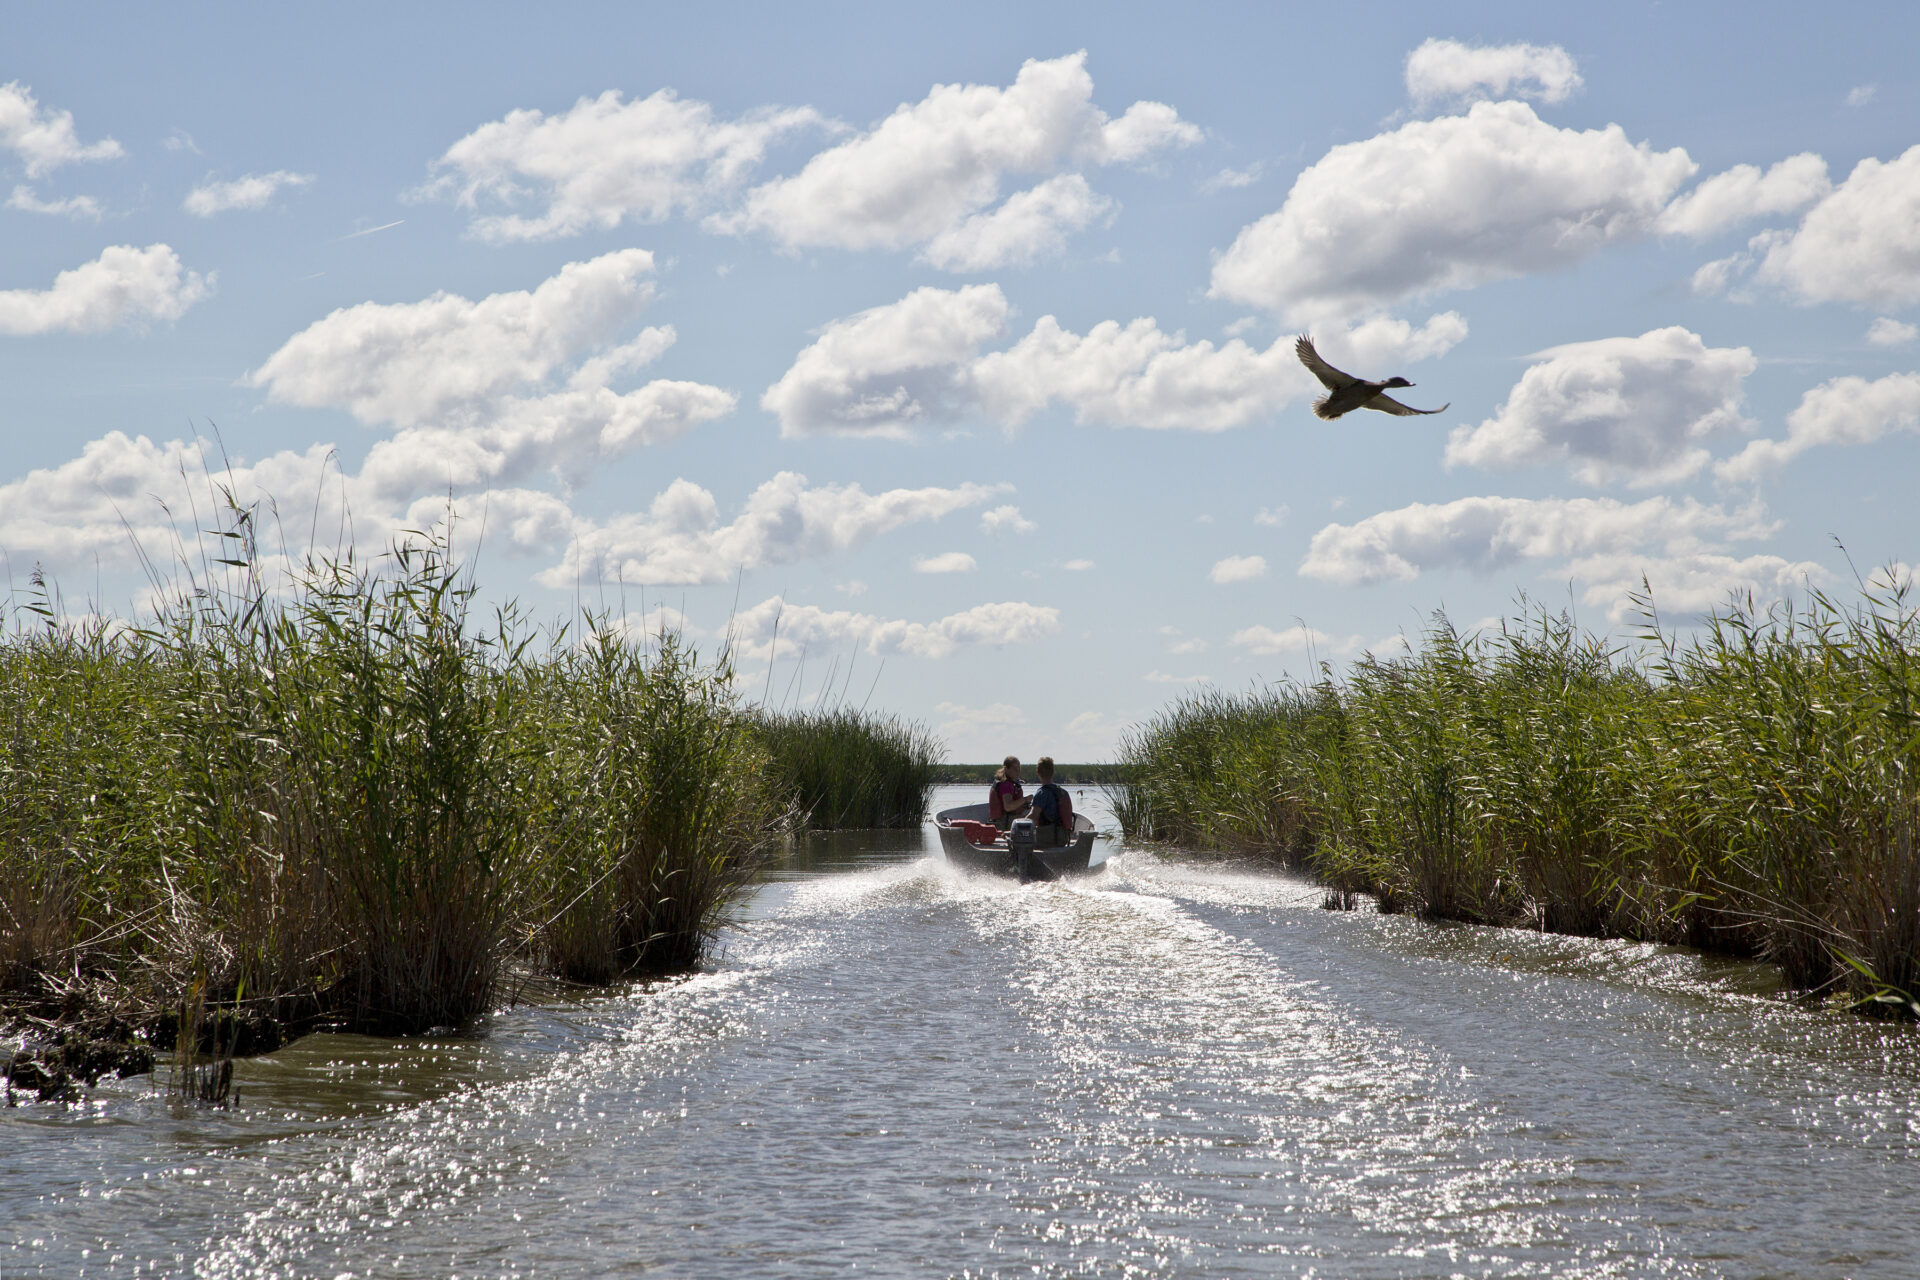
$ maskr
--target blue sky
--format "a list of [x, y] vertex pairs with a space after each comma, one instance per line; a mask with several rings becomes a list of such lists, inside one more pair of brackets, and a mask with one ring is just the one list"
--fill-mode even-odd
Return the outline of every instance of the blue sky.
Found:
[[[128, 614], [143, 600], [133, 541], [160, 551], [216, 430], [244, 499], [272, 496], [295, 551], [347, 528], [369, 550], [454, 508], [485, 588], [557, 618], [583, 600], [681, 626], [709, 649], [732, 627], [745, 688], [804, 698], [835, 663], [853, 691], [938, 728], [957, 758], [1109, 756], [1117, 733], [1184, 690], [1299, 674], [1416, 632], [1437, 607], [1465, 626], [1510, 612], [1520, 592], [1626, 635], [1641, 576], [1680, 625], [1740, 590], [1771, 599], [1913, 559], [1920, 364], [1920, 13], [1865, 3], [1806, 20], [1802, 6], [1425, 7], [870, 6], [450, 8], [10, 8], [0, 62], [0, 320], [0, 547], [16, 590], [36, 563], [61, 582], [69, 609]], [[1440, 416], [1316, 418], [1291, 336], [1310, 329], [1335, 365], [1416, 382], [1401, 398]]]

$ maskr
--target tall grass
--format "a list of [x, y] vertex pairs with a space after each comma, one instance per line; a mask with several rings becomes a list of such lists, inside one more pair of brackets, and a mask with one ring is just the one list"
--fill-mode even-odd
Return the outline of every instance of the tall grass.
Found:
[[589, 619], [584, 645], [550, 632], [542, 646], [511, 609], [478, 617], [475, 590], [441, 541], [413, 542], [368, 565], [347, 559], [309, 563], [280, 593], [262, 586], [249, 511], [231, 511], [216, 570], [202, 564], [143, 627], [66, 625], [38, 579], [0, 642], [0, 1006], [18, 1018], [134, 1022], [231, 1047], [252, 1019], [400, 1033], [465, 1022], [492, 1007], [505, 965], [542, 966], [587, 982], [687, 966], [698, 958], [725, 910], [788, 825], [789, 806], [772, 782], [752, 724], [734, 703], [727, 660], [707, 663], [673, 637], [635, 641]]
[[791, 820], [791, 802], [771, 775], [752, 720], [734, 710], [726, 662], [707, 668], [673, 636], [664, 634], [651, 655], [600, 622], [589, 621], [588, 643], [528, 672], [528, 688], [538, 710], [522, 723], [536, 761], [533, 813], [537, 839], [547, 854], [547, 890], [554, 909], [541, 923], [536, 940], [554, 971], [577, 981], [604, 982], [620, 972], [678, 969], [695, 962], [720, 920], [720, 911], [738, 892]]
[[758, 738], [768, 754], [773, 778], [794, 798], [809, 825], [821, 829], [913, 826], [922, 820], [943, 746], [924, 726], [892, 716], [843, 707], [806, 712], [760, 712], [755, 721]]
[[1803, 610], [1730, 608], [1685, 644], [1650, 632], [1651, 647], [1627, 653], [1554, 616], [1523, 618], [1495, 633], [1463, 638], [1440, 617], [1415, 653], [1357, 661], [1343, 680], [1186, 697], [1134, 731], [1122, 748], [1132, 776], [1118, 810], [1129, 835], [1271, 857], [1322, 877], [1336, 902], [1357, 891], [1377, 894], [1382, 909], [1579, 934], [1682, 942], [1777, 961], [1794, 986], [1843, 992], [1877, 1009], [1920, 1009], [1920, 622], [1903, 586], [1845, 606], [1817, 593]]

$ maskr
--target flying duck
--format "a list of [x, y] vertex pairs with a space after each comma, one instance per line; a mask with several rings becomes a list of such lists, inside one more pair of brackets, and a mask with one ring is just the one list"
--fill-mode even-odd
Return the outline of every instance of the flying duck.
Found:
[[1319, 356], [1310, 337], [1303, 334], [1297, 339], [1295, 349], [1300, 360], [1328, 389], [1329, 394], [1314, 402], [1313, 410], [1320, 419], [1333, 420], [1355, 409], [1366, 408], [1401, 416], [1442, 413], [1450, 406], [1450, 402], [1434, 410], [1421, 410], [1404, 405], [1384, 393], [1384, 389], [1414, 386], [1407, 378], [1396, 376], [1385, 381], [1367, 381], [1358, 379], [1331, 366]]

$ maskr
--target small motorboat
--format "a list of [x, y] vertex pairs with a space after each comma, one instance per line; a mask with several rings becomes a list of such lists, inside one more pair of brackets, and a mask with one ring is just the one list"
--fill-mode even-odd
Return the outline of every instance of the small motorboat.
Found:
[[1018, 878], [1023, 881], [1050, 880], [1063, 876], [1088, 873], [1105, 864], [1105, 851], [1094, 857], [1095, 829], [1085, 814], [1075, 813], [1072, 841], [1058, 846], [1033, 846], [1014, 838], [1023, 832], [1001, 831], [991, 822], [987, 803], [944, 809], [934, 816], [948, 863], [965, 870]]

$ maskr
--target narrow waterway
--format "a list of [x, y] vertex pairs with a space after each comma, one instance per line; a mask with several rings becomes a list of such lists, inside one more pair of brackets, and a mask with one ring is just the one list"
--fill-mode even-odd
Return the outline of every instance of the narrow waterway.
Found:
[[[1913, 1276], [1920, 1243], [1920, 1036], [1778, 1001], [1766, 971], [1675, 951], [1320, 910], [1320, 893], [1296, 880], [1119, 850], [1097, 877], [1040, 886], [962, 877], [944, 867], [932, 829], [819, 837], [754, 896], [708, 972], [574, 1005], [510, 1008], [473, 1036], [420, 1043], [319, 1035], [238, 1067], [239, 1106], [221, 1111], [177, 1104], [144, 1079], [100, 1086], [85, 1104], [0, 1111], [0, 1277], [33, 1276], [1131, 1276]], [[1108, 827], [1099, 793], [1080, 799]]]

